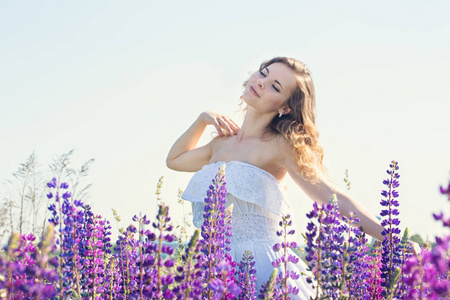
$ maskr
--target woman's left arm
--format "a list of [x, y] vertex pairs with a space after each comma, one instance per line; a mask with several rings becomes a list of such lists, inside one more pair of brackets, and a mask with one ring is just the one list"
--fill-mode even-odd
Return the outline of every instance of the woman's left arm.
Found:
[[341, 216], [345, 216], [350, 219], [349, 211], [356, 212], [356, 216], [361, 220], [357, 225], [362, 227], [364, 232], [381, 241], [385, 238], [381, 233], [384, 229], [379, 220], [363, 206], [347, 194], [339, 190], [333, 185], [323, 176], [319, 176], [318, 181], [314, 184], [303, 179], [303, 177], [294, 170], [294, 165], [288, 162], [285, 166], [294, 182], [314, 201], [322, 205], [328, 202], [335, 193], [338, 201], [339, 212]]
[[[336, 194], [340, 215], [345, 216], [350, 219], [349, 210], [357, 213], [356, 218], [357, 216], [360, 220], [357, 226], [361, 226], [364, 232], [377, 239], [383, 241], [384, 237], [381, 233], [384, 229], [379, 220], [363, 206], [347, 194], [339, 190], [322, 175], [319, 176], [318, 181], [314, 184], [308, 181], [304, 180], [302, 176], [295, 169], [296, 164], [292, 156], [287, 155], [283, 163], [289, 174], [295, 183], [314, 201], [322, 205], [329, 202], [333, 194]], [[417, 257], [420, 253], [420, 247], [416, 242], [411, 242], [411, 246], [413, 247], [413, 252]]]

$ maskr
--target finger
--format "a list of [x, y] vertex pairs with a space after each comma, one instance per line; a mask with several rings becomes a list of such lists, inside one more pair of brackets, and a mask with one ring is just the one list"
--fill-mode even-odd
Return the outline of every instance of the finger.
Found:
[[237, 125], [230, 117], [226, 117], [226, 121], [227, 120], [229, 125], [233, 130], [236, 135], [238, 133], [240, 129], [238, 125], [237, 127]]
[[230, 127], [226, 121], [227, 120], [219, 119], [219, 123], [221, 126], [222, 127], [231, 135], [233, 135], [233, 131]]
[[238, 132], [240, 129], [239, 125], [237, 125], [232, 119], [232, 121]]
[[215, 123], [212, 123], [215, 127], [219, 135], [222, 136], [223, 134], [220, 124], [216, 121], [213, 122]]

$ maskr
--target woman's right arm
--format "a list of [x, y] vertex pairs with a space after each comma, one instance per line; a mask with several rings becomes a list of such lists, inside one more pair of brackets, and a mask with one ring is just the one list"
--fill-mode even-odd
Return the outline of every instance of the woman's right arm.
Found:
[[212, 112], [203, 112], [182, 136], [178, 138], [170, 150], [166, 159], [166, 164], [168, 168], [178, 171], [193, 172], [200, 170], [204, 165], [208, 164], [212, 155], [212, 145], [214, 140], [201, 147], [195, 148], [207, 125], [211, 124], [215, 126], [220, 135], [222, 135], [222, 127], [229, 135], [237, 134], [239, 128], [229, 117]]

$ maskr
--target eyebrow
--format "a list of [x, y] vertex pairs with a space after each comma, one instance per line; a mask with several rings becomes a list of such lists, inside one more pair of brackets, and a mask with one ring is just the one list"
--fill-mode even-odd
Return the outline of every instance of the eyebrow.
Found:
[[[283, 89], [284, 91], [284, 88], [278, 80], [273, 80], [280, 85]], [[270, 74], [269, 70], [266, 66], [265, 69], [266, 69], [268, 74]]]

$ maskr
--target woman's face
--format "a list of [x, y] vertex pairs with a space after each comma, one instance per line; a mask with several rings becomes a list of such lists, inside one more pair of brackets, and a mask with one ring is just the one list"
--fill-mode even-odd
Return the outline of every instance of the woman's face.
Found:
[[277, 114], [294, 92], [297, 85], [296, 79], [294, 71], [284, 64], [282, 63], [273, 63], [259, 72], [254, 73], [248, 81], [242, 96], [245, 102], [262, 113], [268, 113], [273, 112]]

